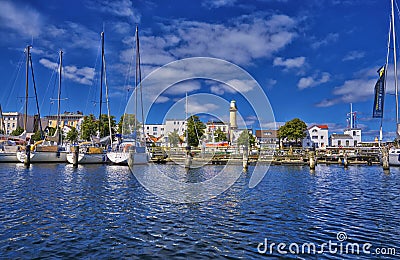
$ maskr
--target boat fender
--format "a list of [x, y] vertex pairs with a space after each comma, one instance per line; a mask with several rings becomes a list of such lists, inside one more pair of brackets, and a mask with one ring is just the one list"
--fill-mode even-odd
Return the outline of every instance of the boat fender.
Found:
[[127, 152], [129, 148], [129, 147], [133, 146], [130, 144], [128, 144], [124, 146], [123, 151], [123, 152]]

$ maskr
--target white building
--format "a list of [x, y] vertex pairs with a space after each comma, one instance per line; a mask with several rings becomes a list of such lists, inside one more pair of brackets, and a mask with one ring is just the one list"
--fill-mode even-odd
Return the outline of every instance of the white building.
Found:
[[166, 119], [165, 121], [164, 128], [164, 132], [165, 136], [168, 136], [168, 134], [173, 132], [176, 131], [181, 136], [185, 134], [186, 128], [186, 120], [178, 119]]
[[308, 148], [325, 149], [329, 144], [329, 137], [328, 130], [329, 130], [327, 125], [314, 125], [310, 127], [309, 127], [306, 132], [307, 136], [303, 139], [303, 148]]
[[212, 141], [212, 137], [213, 133], [219, 129], [221, 131], [226, 134], [228, 140], [229, 130], [229, 123], [221, 122], [222, 121], [216, 122], [211, 122], [211, 121], [206, 123], [205, 135], [206, 137], [209, 141]]
[[361, 129], [359, 128], [349, 128], [344, 130], [344, 134], [346, 134], [352, 137], [353, 141], [353, 146], [357, 146], [360, 142], [361, 143], [362, 134], [361, 133]]
[[164, 124], [145, 124], [144, 127], [145, 134], [148, 136], [150, 135], [156, 137], [160, 137], [165, 135], [164, 131], [165, 129], [165, 128]]
[[[19, 127], [24, 128], [24, 114], [17, 112], [3, 112], [4, 126], [2, 120], [0, 120], [0, 124], [1, 130], [5, 129], [5, 134], [11, 134], [11, 132], [15, 130]], [[34, 116], [27, 115], [27, 132], [33, 132], [34, 130]]]
[[356, 147], [360, 142], [361, 144], [361, 129], [357, 128], [352, 128], [344, 130], [344, 134], [332, 134], [330, 138], [330, 146], [335, 147]]

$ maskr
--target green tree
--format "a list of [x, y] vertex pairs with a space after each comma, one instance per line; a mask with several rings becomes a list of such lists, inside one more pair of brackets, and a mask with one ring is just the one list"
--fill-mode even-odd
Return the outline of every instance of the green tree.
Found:
[[41, 130], [37, 131], [31, 136], [31, 140], [34, 142], [36, 142], [42, 140], [42, 137], [40, 131]]
[[47, 130], [47, 136], [53, 136], [55, 134], [56, 130], [56, 128], [52, 127], [48, 127]]
[[70, 131], [68, 132], [66, 136], [66, 140], [72, 143], [76, 142], [78, 139], [79, 134], [75, 127], [71, 127]]
[[[109, 124], [108, 115], [104, 114], [102, 114], [101, 117], [100, 136], [100, 137], [109, 136]], [[111, 131], [113, 135], [115, 132], [115, 128], [116, 124], [115, 117], [111, 115], [110, 117], [111, 125]], [[99, 120], [97, 123], [97, 126], [100, 122]], [[98, 129], [99, 129], [98, 125], [97, 128]]]
[[93, 114], [88, 115], [90, 116], [85, 116], [82, 123], [81, 128], [81, 139], [83, 140], [90, 141], [92, 135], [96, 135], [98, 130], [98, 123], [97, 123]]
[[15, 129], [17, 130], [13, 130], [10, 135], [14, 136], [18, 136], [22, 134], [24, 131], [25, 130], [21, 127], [19, 126]]
[[176, 129], [175, 131], [168, 134], [168, 140], [170, 144], [172, 147], [176, 147], [181, 141], [180, 137]]
[[[118, 123], [118, 133], [123, 134], [129, 134], [133, 132], [136, 130], [141, 129], [141, 125], [139, 121], [137, 119], [136, 121], [136, 116], [133, 114], [125, 114], [121, 116], [120, 119]], [[135, 126], [136, 124], [136, 128], [135, 130]]]
[[216, 143], [217, 142], [227, 141], [228, 139], [226, 133], [225, 133], [220, 129], [218, 128], [214, 133]]
[[306, 137], [306, 134], [307, 126], [303, 121], [298, 118], [295, 118], [285, 123], [285, 125], [281, 126], [278, 130], [278, 138], [282, 139], [286, 139], [285, 138], [289, 141], [293, 141], [297, 143], [302, 139]]
[[199, 144], [199, 140], [204, 134], [204, 130], [206, 127], [204, 123], [200, 121], [199, 117], [195, 115], [192, 116], [191, 115], [187, 121], [188, 138], [187, 143], [191, 146], [196, 148]]
[[255, 139], [253, 135], [247, 130], [244, 130], [239, 136], [237, 140], [237, 145], [240, 146], [244, 146], [251, 147], [255, 145]]

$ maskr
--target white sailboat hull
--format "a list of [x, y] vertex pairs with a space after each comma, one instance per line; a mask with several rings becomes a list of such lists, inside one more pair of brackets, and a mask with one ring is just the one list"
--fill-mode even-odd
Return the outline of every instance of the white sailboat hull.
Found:
[[[99, 164], [106, 163], [107, 161], [107, 155], [105, 154], [93, 154], [83, 153], [79, 153], [78, 156], [78, 164]], [[74, 154], [72, 153], [68, 153], [67, 156], [67, 161], [72, 164], [74, 163], [73, 158]]]
[[122, 152], [108, 152], [107, 155], [108, 158], [113, 164], [128, 165], [129, 152], [125, 152], [121, 151]]
[[16, 152], [12, 153], [2, 152], [0, 154], [0, 162], [19, 162], [18, 158], [17, 157]]
[[128, 164], [129, 166], [136, 165], [140, 165], [147, 164], [149, 161], [149, 157], [148, 153], [132, 153], [130, 159], [128, 159]]
[[[30, 154], [30, 162], [33, 163], [43, 163], [50, 162], [59, 163], [63, 163], [67, 162], [67, 152], [65, 151], [56, 152], [32, 151]], [[19, 151], [21, 152], [17, 152], [17, 157], [20, 162], [24, 162], [26, 157], [26, 155], [25, 151]]]
[[[129, 158], [130, 156], [129, 152], [108, 152], [107, 155], [108, 158], [112, 163], [117, 164], [124, 165], [128, 165]], [[132, 153], [131, 155], [132, 157], [130, 161], [131, 166], [132, 165], [147, 164], [149, 161], [149, 157], [147, 153]]]
[[400, 149], [394, 149], [389, 151], [389, 165], [394, 166], [400, 166]]

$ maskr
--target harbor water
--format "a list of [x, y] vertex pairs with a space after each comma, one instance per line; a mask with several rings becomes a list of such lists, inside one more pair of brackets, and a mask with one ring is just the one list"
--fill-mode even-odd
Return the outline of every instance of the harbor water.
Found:
[[[251, 190], [248, 186], [251, 173], [251, 165], [248, 173], [242, 173], [233, 186], [219, 196], [207, 201], [196, 203], [176, 204], [165, 201], [142, 187], [128, 167], [105, 165], [80, 165], [76, 168], [66, 164], [35, 164], [27, 168], [20, 164], [0, 164], [0, 259], [60, 258], [73, 259], [134, 259], [138, 258], [157, 259], [215, 259], [222, 258], [237, 259], [278, 258], [321, 259], [392, 259], [400, 256], [400, 168], [392, 168], [390, 173], [385, 173], [380, 166], [354, 166], [344, 169], [338, 165], [326, 166], [318, 165], [314, 173], [304, 166], [271, 166], [261, 183]], [[210, 170], [224, 166], [204, 166], [191, 176], [179, 175], [182, 181], [203, 181]], [[175, 165], [161, 165], [166, 172], [182, 172], [182, 168]], [[343, 250], [349, 243], [360, 245], [359, 253]], [[318, 251], [306, 252], [301, 250], [303, 244], [316, 245]], [[336, 243], [336, 252], [326, 247], [318, 252], [322, 244]], [[146, 165], [134, 169], [145, 173], [150, 168]], [[285, 243], [286, 247], [278, 252], [278, 243]], [[241, 167], [234, 166], [229, 171], [242, 171]], [[364, 244], [369, 244], [367, 252], [360, 249]], [[294, 245], [289, 249], [290, 244], [299, 244], [299, 251]]]

